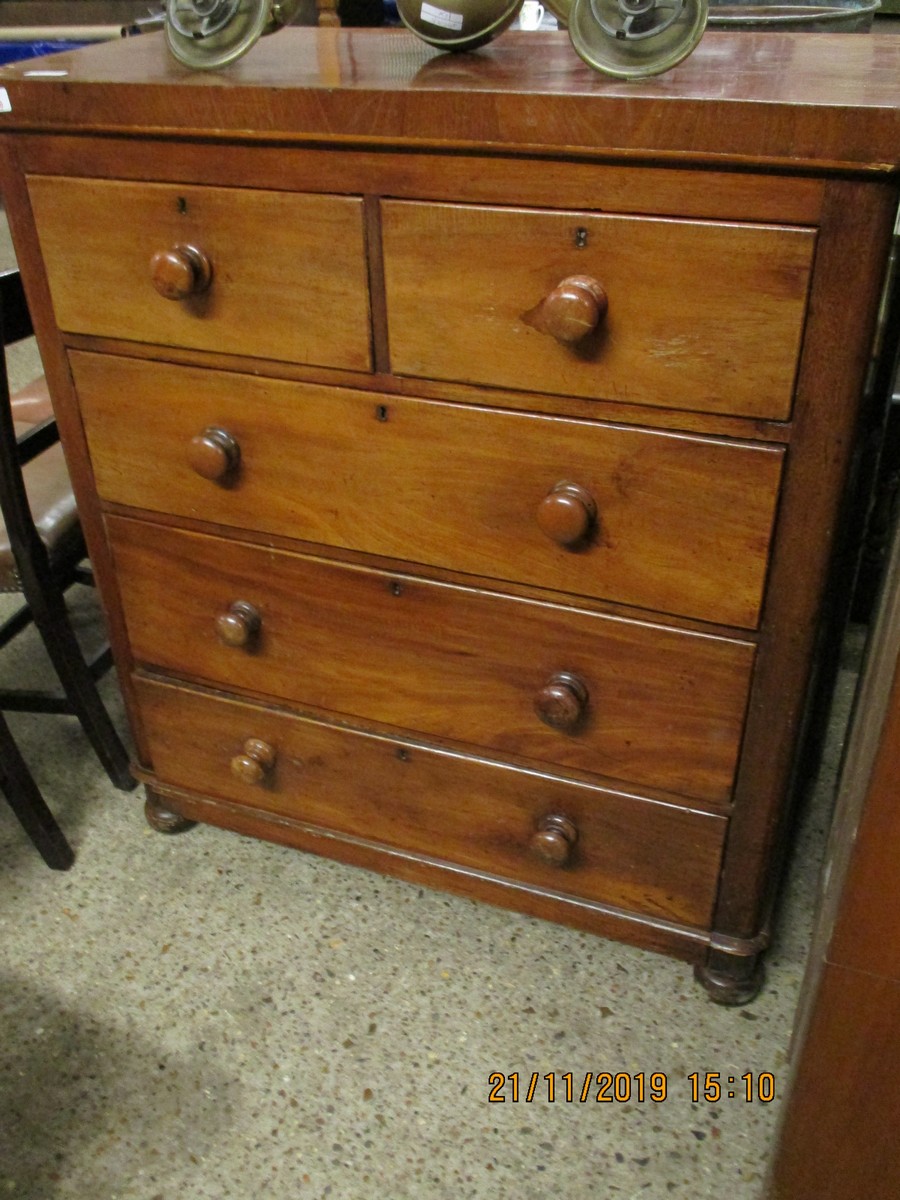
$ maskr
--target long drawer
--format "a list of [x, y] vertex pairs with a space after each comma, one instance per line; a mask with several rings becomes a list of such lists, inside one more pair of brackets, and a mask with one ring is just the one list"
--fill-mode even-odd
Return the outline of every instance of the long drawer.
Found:
[[134, 680], [158, 781], [300, 820], [322, 829], [378, 841], [386, 845], [545, 888], [559, 894], [583, 897], [661, 918], [704, 927], [710, 919], [726, 822], [724, 818], [421, 746], [296, 717], [283, 712], [184, 689], [138, 676]]
[[[385, 280], [392, 370], [400, 374], [744, 416], [786, 419], [790, 413], [815, 240], [815, 231], [801, 228], [385, 200], [382, 205]], [[601, 308], [584, 289], [560, 287], [566, 281], [586, 279], [601, 287]]]
[[483, 747], [712, 801], [728, 800], [737, 757], [754, 649], [749, 643], [698, 634], [308, 557], [114, 517], [107, 520], [132, 652], [138, 662], [158, 669]]
[[[64, 331], [357, 370], [370, 369], [369, 299], [361, 198], [244, 189], [32, 176], [27, 180], [58, 325]], [[205, 258], [209, 267], [209, 286], [201, 286], [183, 253], [186, 246]], [[181, 289], [199, 287], [183, 297], [160, 296], [152, 279], [160, 273]], [[175, 255], [173, 260], [152, 263], [157, 255]]]
[[742, 627], [757, 625], [784, 451], [780, 447], [404, 398], [114, 357], [75, 352], [70, 355], [99, 495], [106, 501], [496, 578]]

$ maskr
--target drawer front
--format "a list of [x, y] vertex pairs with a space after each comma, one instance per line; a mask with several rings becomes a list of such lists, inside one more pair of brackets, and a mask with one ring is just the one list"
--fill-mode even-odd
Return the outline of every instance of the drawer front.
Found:
[[[727, 414], [786, 419], [790, 413], [815, 237], [813, 231], [795, 228], [389, 201], [382, 204], [384, 256], [391, 366], [398, 374]], [[589, 329], [598, 312], [581, 293], [568, 300], [556, 289], [570, 277], [588, 277], [602, 285], [609, 307], [594, 329], [573, 343], [558, 339]], [[554, 332], [538, 331], [542, 319]]]
[[[744, 627], [757, 623], [783, 455], [781, 448], [418, 400], [365, 393], [74, 352], [70, 354], [99, 494], [108, 501], [493, 577]], [[209, 451], [226, 472], [218, 482], [197, 474], [194, 439], [209, 429], [225, 430], [238, 452]], [[564, 544], [573, 516], [589, 530], [584, 541]], [[587, 517], [589, 503], [596, 506], [596, 520]], [[558, 484], [577, 486], [574, 497]]]
[[[64, 331], [357, 370], [370, 369], [370, 327], [361, 199], [350, 197], [308, 195], [229, 188], [37, 177], [29, 178], [29, 188], [58, 325]], [[192, 246], [204, 253], [211, 266], [211, 281], [206, 289], [182, 299], [162, 298], [152, 282], [151, 259], [178, 246]]]
[[[328, 725], [260, 707], [137, 678], [135, 682], [156, 775], [160, 782], [305, 821], [316, 827], [366, 839], [568, 895], [579, 896], [662, 918], [705, 927], [710, 919], [726, 822], [723, 817], [700, 813], [391, 739]], [[569, 857], [561, 866], [539, 857], [533, 842], [537, 834], [543, 852]], [[569, 823], [562, 834], [559, 819]]]
[[753, 655], [753, 645], [300, 556], [115, 517], [108, 522], [132, 651], [137, 662], [228, 687], [234, 687], [400, 727], [712, 801], [728, 800], [737, 757]]

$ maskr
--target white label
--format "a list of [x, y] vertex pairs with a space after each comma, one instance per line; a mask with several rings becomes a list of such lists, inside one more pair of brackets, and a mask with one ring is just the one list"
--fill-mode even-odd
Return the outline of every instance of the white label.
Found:
[[448, 11], [427, 3], [422, 3], [420, 13], [421, 20], [450, 30], [459, 31], [463, 26], [463, 14]]
[[7, 113], [12, 111], [12, 105], [7, 91], [4, 87], [0, 87], [0, 113]]

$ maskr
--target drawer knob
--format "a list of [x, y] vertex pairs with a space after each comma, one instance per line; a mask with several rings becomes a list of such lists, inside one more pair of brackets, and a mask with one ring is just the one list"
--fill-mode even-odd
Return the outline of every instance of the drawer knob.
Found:
[[188, 448], [188, 463], [199, 476], [212, 481], [225, 482], [236, 473], [240, 462], [240, 447], [235, 438], [225, 430], [217, 427], [208, 427], [190, 441]]
[[602, 285], [590, 276], [575, 275], [564, 279], [533, 309], [522, 317], [525, 322], [540, 332], [549, 334], [563, 344], [572, 345], [594, 332], [603, 320], [608, 310], [608, 297]]
[[151, 280], [155, 289], [163, 298], [178, 301], [201, 294], [209, 287], [212, 276], [212, 265], [206, 254], [196, 247], [188, 244], [178, 244], [168, 249], [159, 251], [152, 256], [150, 264]]
[[270, 744], [255, 738], [250, 738], [245, 741], [242, 753], [231, 758], [231, 773], [244, 783], [254, 785], [261, 784], [272, 770], [276, 759], [276, 751]]
[[583, 542], [594, 528], [597, 518], [597, 505], [591, 494], [578, 484], [566, 481], [557, 483], [538, 505], [536, 516], [538, 525], [544, 534], [562, 546], [571, 547]]
[[230, 605], [227, 611], [220, 614], [216, 619], [215, 625], [218, 638], [227, 646], [240, 648], [249, 646], [255, 639], [261, 627], [261, 617], [259, 611], [249, 602], [237, 600]]
[[558, 814], [549, 814], [541, 819], [530, 841], [530, 847], [535, 855], [550, 865], [561, 867], [567, 865], [570, 860], [572, 851], [578, 839], [578, 829], [568, 817]]
[[575, 729], [583, 719], [588, 708], [589, 694], [586, 685], [578, 676], [567, 672], [558, 672], [551, 676], [536, 696], [534, 703], [536, 713], [545, 724], [560, 731], [569, 732]]

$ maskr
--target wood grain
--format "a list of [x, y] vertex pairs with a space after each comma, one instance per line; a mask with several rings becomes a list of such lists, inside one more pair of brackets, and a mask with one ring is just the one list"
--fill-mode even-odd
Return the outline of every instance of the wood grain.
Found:
[[[712, 801], [727, 803], [739, 747], [753, 651], [750, 644], [600, 616], [557, 605], [538, 604], [488, 592], [431, 583], [405, 574], [373, 571], [110, 517], [108, 525], [133, 653], [138, 662], [171, 672], [466, 743]], [[535, 700], [548, 679], [561, 670], [577, 673], [589, 690], [588, 712], [572, 734], [549, 728], [535, 714]], [[223, 643], [216, 628], [216, 618], [238, 599], [250, 603], [260, 616], [260, 632], [240, 647]]]
[[422, 379], [409, 379], [380, 372], [371, 374], [241, 356], [219, 351], [198, 351], [180, 347], [165, 347], [69, 333], [62, 336], [68, 348], [192, 366], [199, 366], [271, 378], [286, 379], [328, 386], [378, 390], [386, 396], [397, 395], [495, 407], [628, 425], [651, 425], [654, 429], [788, 445], [792, 435], [791, 423], [735, 417], [680, 409], [652, 408], [591, 398], [581, 398], [541, 392], [528, 392]]
[[176, 63], [166, 51], [162, 33], [86, 48], [54, 60], [68, 75], [50, 80], [29, 77], [27, 63], [4, 68], [1, 76], [12, 106], [0, 119], [0, 129], [152, 133], [272, 141], [291, 139], [308, 144], [463, 147], [538, 148], [725, 166], [733, 163], [827, 170], [896, 169], [900, 160], [900, 44], [892, 35], [708, 32], [694, 53], [666, 76], [637, 82], [609, 80], [580, 61], [564, 33], [508, 33], [472, 56], [441, 54], [404, 30], [291, 29], [261, 40], [249, 55], [226, 70], [197, 74]]
[[[786, 419], [789, 415], [815, 237], [809, 230], [594, 215], [585, 211], [554, 212], [387, 201], [382, 204], [385, 271], [391, 363], [394, 373], [746, 416]], [[608, 297], [608, 310], [595, 331], [569, 347], [535, 328], [530, 313], [570, 275], [597, 280]], [[421, 257], [428, 246], [426, 271]]]
[[897, 193], [893, 187], [832, 180], [828, 185], [798, 386], [792, 446], [783, 486], [758, 658], [748, 712], [745, 751], [739, 770], [716, 922], [721, 932], [738, 937], [754, 937], [767, 927], [779, 878], [778, 864], [789, 843], [791, 787], [816, 660], [817, 639], [841, 637], [850, 578], [828, 579], [836, 549], [861, 531], [847, 529], [845, 499], [852, 475], [882, 281], [896, 213]]
[[[145, 779], [183, 813], [697, 959], [738, 976], [763, 945], [788, 828], [789, 794], [818, 642], [846, 587], [834, 569], [900, 175], [900, 39], [877, 35], [710, 34], [678, 69], [638, 84], [606, 80], [577, 60], [565, 35], [507, 34], [476, 55], [441, 56], [404, 31], [285, 30], [221, 73], [186, 72], [153, 36], [58, 57], [58, 77], [35, 79], [27, 63], [0, 69], [10, 111], [0, 114], [0, 179], [117, 652]], [[573, 351], [511, 326], [568, 276], [588, 271], [610, 291], [604, 337]], [[151, 255], [210, 235], [211, 289], [176, 302], [155, 296], [149, 274]], [[232, 467], [212, 481], [192, 471], [187, 447], [212, 428], [236, 440]], [[164, 534], [119, 537], [132, 518], [184, 532], [184, 548], [169, 558]], [[182, 689], [133, 674], [131, 637], [149, 665], [188, 677]], [[105, 521], [139, 583], [124, 609]], [[241, 678], [215, 657], [228, 653], [268, 669]], [[536, 516], [549, 493], [555, 500], [547, 537]], [[616, 368], [598, 385], [599, 348]], [[231, 646], [210, 645], [221, 616]], [[133, 255], [122, 279], [118, 247]], [[752, 662], [746, 726], [739, 726]], [[537, 847], [567, 866], [533, 859]]]
[[[58, 324], [62, 330], [191, 347], [362, 370], [371, 367], [367, 275], [360, 199], [232, 189], [32, 176], [27, 181]], [[151, 258], [183, 242], [196, 246], [212, 262], [212, 282], [206, 291], [181, 301], [162, 299], [151, 280]]]
[[840, 774], [835, 816], [830, 835], [808, 967], [792, 1038], [792, 1071], [784, 1118], [773, 1162], [769, 1194], [776, 1200], [842, 1200], [845, 1196], [900, 1195], [900, 1156], [897, 1152], [897, 1123], [900, 1112], [900, 1040], [895, 1036], [900, 1018], [900, 879], [897, 868], [899, 830], [897, 797], [900, 780], [900, 540], [895, 529], [881, 599], [873, 621]]
[[[235, 531], [228, 526], [208, 521], [141, 509], [104, 501], [103, 514], [147, 521], [152, 524], [230, 539], [235, 536], [244, 541], [292, 553], [300, 553], [331, 561], [394, 573], [399, 567], [395, 559], [269, 533], [246, 530]], [[504, 580], [501, 587], [504, 594], [541, 603], [577, 605], [580, 610], [640, 622], [654, 618], [643, 610], [589, 596], [567, 597], [554, 590], [525, 584], [514, 580]], [[757, 644], [760, 633], [667, 614], [663, 623], [672, 628]], [[414, 573], [417, 578], [464, 587], [481, 586], [488, 588], [497, 586], [487, 580], [475, 581], [466, 573], [420, 563], [401, 565]]]
[[[73, 352], [71, 359], [100, 497], [120, 503], [457, 569], [488, 577], [510, 579], [740, 626], [754, 627], [763, 586], [783, 452], [771, 447], [452, 405], [310, 386]], [[542, 498], [563, 478], [587, 488], [597, 500], [599, 532], [592, 543], [578, 551], [561, 548], [539, 529], [535, 513]], [[224, 427], [241, 445], [241, 469], [228, 488], [201, 479], [186, 465], [186, 449], [195, 434], [212, 425]]]
[[897, 1117], [900, 1112], [900, 1040], [896, 1037], [900, 1019], [900, 982], [828, 963], [807, 1037], [808, 1048], [793, 1083], [767, 1194], [773, 1200], [845, 1200], [849, 1197], [894, 1196], [900, 1192], [900, 1156], [897, 1152]]
[[[714, 896], [724, 819], [560, 780], [538, 772], [525, 772], [421, 746], [306, 720], [288, 714], [139, 678], [136, 682], [151, 743], [154, 770], [161, 782], [254, 806], [262, 811], [294, 816], [323, 829], [379, 839], [384, 844], [529, 883], [563, 895], [585, 896], [659, 918], [704, 925]], [[552, 867], [531, 853], [528, 846], [542, 816], [562, 811], [578, 828], [578, 841], [568, 868]], [[234, 776], [229, 765], [251, 736], [275, 748], [277, 758], [266, 783], [247, 785]]]
[[280, 143], [275, 154], [269, 145], [147, 140], [109, 137], [88, 142], [82, 137], [42, 135], [20, 137], [20, 152], [26, 173], [233, 186], [252, 186], [268, 190], [455, 200], [464, 194], [470, 202], [673, 216], [774, 222], [814, 225], [820, 213], [823, 181], [813, 176], [763, 175], [714, 168], [700, 172], [674, 168], [633, 166], [568, 155], [564, 162], [540, 155], [505, 154], [496, 146], [489, 157], [483, 153], [445, 155], [394, 151], [379, 143], [377, 153], [343, 146], [339, 156], [328, 150]]
[[[864, 791], [865, 803], [856, 823], [845, 825], [841, 832], [852, 855], [840, 899], [840, 908], [834, 920], [828, 956], [830, 960], [855, 970], [885, 976], [900, 985], [900, 885], [897, 866], [897, 849], [900, 844], [900, 810], [896, 801], [900, 788], [900, 672], [895, 672], [883, 726], [879, 728], [876, 711], [860, 709], [859, 724], [871, 719], [874, 726], [871, 736], [876, 739], [877, 750]], [[878, 648], [881, 653], [888, 649], [882, 642]], [[896, 638], [896, 625], [891, 634]]]

